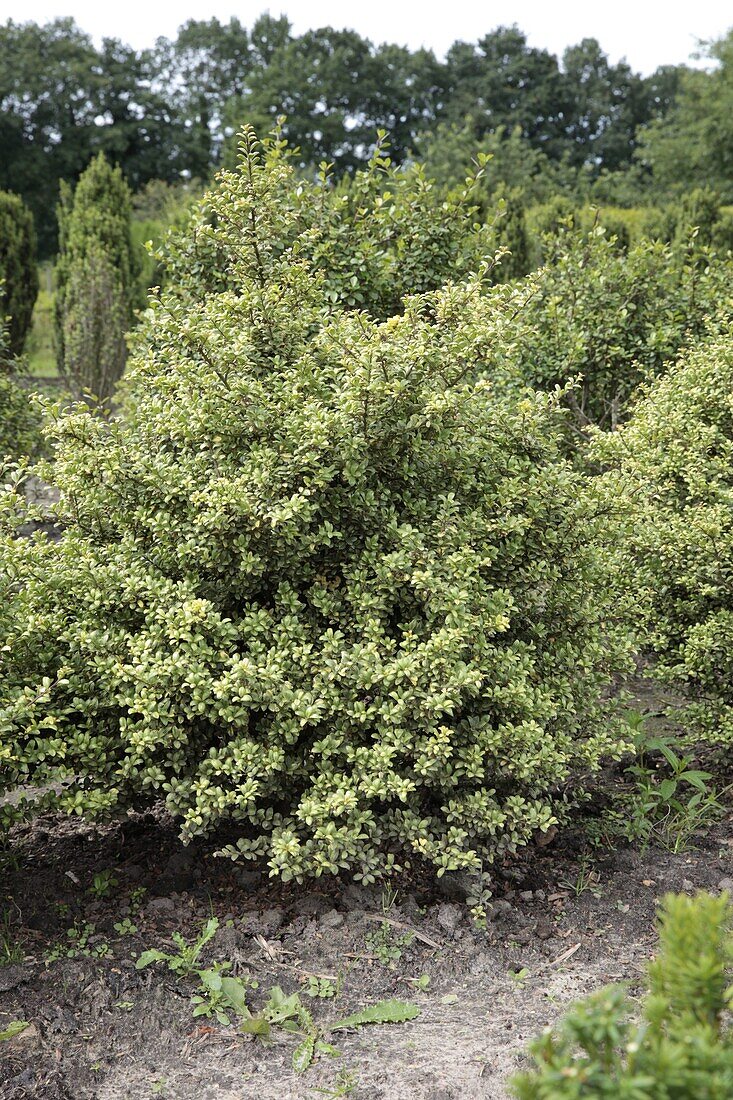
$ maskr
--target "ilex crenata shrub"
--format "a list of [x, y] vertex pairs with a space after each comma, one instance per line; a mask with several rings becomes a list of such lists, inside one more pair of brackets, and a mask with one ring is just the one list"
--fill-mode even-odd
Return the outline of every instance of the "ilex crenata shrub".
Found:
[[632, 503], [627, 536], [622, 545], [623, 569], [639, 597], [639, 624], [644, 642], [655, 653], [658, 673], [684, 687], [693, 701], [691, 711], [701, 728], [717, 739], [733, 743], [733, 414], [733, 333], [728, 323], [722, 331], [685, 352], [668, 374], [647, 387], [635, 406], [629, 423], [618, 433], [597, 439], [594, 449], [596, 457], [615, 466], [613, 494]]
[[732, 954], [730, 896], [700, 894], [695, 897], [668, 895], [661, 908], [659, 953], [648, 969], [648, 990], [639, 1009], [620, 986], [605, 988], [573, 1008], [556, 1031], [550, 1029], [529, 1048], [535, 1067], [514, 1080], [512, 1094], [520, 1100], [661, 1100], [720, 1100], [733, 1095], [733, 1039], [729, 1016], [731, 1001], [730, 977]]
[[581, 383], [567, 397], [577, 432], [585, 433], [591, 425], [611, 429], [623, 420], [630, 397], [640, 383], [663, 372], [683, 345], [706, 330], [708, 316], [726, 307], [731, 316], [730, 282], [733, 264], [697, 246], [681, 251], [658, 241], [642, 240], [625, 252], [600, 224], [588, 231], [573, 230], [569, 225], [555, 237], [535, 293], [519, 315], [512, 356], [514, 367], [530, 384], [549, 389], [578, 377]]
[[312, 224], [300, 236], [297, 204], [281, 202], [282, 175], [247, 132], [241, 171], [230, 179], [219, 213], [240, 227], [226, 287], [194, 299], [164, 292], [147, 321], [148, 342], [130, 366], [135, 408], [110, 423], [80, 408], [57, 421], [58, 460], [50, 476], [60, 488], [65, 536], [58, 545], [6, 537], [0, 574], [2, 786], [64, 780], [49, 799], [85, 815], [162, 798], [187, 839], [226, 826], [235, 833], [229, 855], [264, 860], [285, 879], [348, 869], [370, 879], [407, 858], [426, 860], [439, 870], [477, 868], [500, 852], [526, 843], [560, 817], [604, 758], [621, 747], [603, 698], [613, 672], [626, 660], [605, 561], [614, 520], [606, 497], [560, 458], [553, 397], [530, 394], [512, 403], [486, 380], [476, 380], [516, 307], [518, 290], [484, 287], [479, 277], [407, 299], [400, 314], [378, 323], [362, 312], [331, 309], [328, 278], [307, 258], [318, 244]]
[[118, 167], [112, 167], [100, 153], [82, 175], [74, 191], [62, 184], [59, 212], [59, 255], [56, 268], [55, 331], [57, 360], [60, 373], [75, 394], [88, 393], [103, 402], [110, 397], [124, 370], [127, 355], [125, 337], [132, 325], [135, 307], [139, 305], [138, 266], [131, 234], [131, 194]]
[[31, 322], [39, 285], [36, 258], [36, 239], [33, 216], [19, 196], [0, 190], [0, 327], [6, 327], [5, 340], [10, 357], [16, 358], [22, 354]]
[[[404, 170], [391, 163], [384, 134], [366, 168], [335, 185], [328, 165], [321, 165], [317, 178], [300, 178], [288, 145], [276, 130], [263, 144], [262, 155], [267, 168], [273, 207], [270, 247], [274, 254], [293, 247], [320, 277], [325, 301], [331, 308], [363, 309], [373, 318], [382, 320], [401, 312], [403, 297], [436, 289], [448, 281], [463, 278], [493, 257], [498, 243], [502, 245], [503, 210], [496, 226], [484, 220], [478, 208], [478, 171], [463, 187], [446, 194], [426, 176], [420, 164]], [[243, 177], [241, 169], [219, 173], [216, 186], [197, 207], [183, 230], [173, 231], [157, 255], [166, 272], [166, 283], [182, 300], [195, 299], [212, 290], [240, 291], [241, 268], [238, 253], [249, 215], [243, 204]]]

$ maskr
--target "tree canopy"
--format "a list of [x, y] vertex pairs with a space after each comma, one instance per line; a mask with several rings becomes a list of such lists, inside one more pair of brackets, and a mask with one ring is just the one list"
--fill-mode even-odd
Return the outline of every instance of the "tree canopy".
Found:
[[588, 179], [630, 171], [640, 143], [646, 161], [665, 180], [676, 171], [680, 141], [695, 149], [687, 171], [699, 174], [701, 160], [710, 157], [717, 174], [728, 178], [733, 140], [731, 125], [731, 38], [711, 49], [719, 68], [711, 73], [666, 67], [645, 78], [624, 62], [612, 64], [596, 40], [587, 38], [560, 57], [530, 45], [519, 27], [498, 27], [474, 43], [455, 42], [442, 60], [426, 49], [413, 51], [391, 43], [377, 45], [353, 31], [324, 27], [296, 35], [287, 19], [263, 14], [248, 28], [238, 20], [188, 20], [173, 39], [160, 38], [148, 49], [136, 50], [116, 39], [105, 39], [99, 47], [68, 17], [44, 24], [7, 22], [0, 29], [0, 188], [19, 193], [35, 215], [42, 256], [56, 247], [55, 209], [61, 179], [73, 184], [99, 151], [119, 166], [134, 192], [153, 179], [173, 182], [188, 178], [206, 179], [222, 159], [234, 160], [233, 135], [244, 122], [266, 131], [278, 116], [286, 114], [285, 135], [308, 168], [325, 159], [339, 172], [351, 172], [370, 157], [378, 129], [389, 131], [393, 159], [400, 164], [416, 153], [425, 134], [441, 126], [465, 132], [472, 142], [521, 140], [528, 163], [537, 157], [561, 173], [582, 171]]

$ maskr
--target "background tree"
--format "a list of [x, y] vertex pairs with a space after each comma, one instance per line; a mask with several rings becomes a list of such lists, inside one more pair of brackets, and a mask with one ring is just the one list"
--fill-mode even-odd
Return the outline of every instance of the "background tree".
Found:
[[89, 37], [78, 29], [70, 19], [59, 19], [45, 25], [7, 23], [0, 32], [0, 187], [13, 190], [24, 198], [34, 214], [42, 249], [47, 254], [53, 249], [55, 241], [54, 208], [57, 200], [59, 179], [75, 179], [88, 161], [93, 143], [97, 110], [95, 100], [99, 77], [96, 52]]
[[87, 390], [101, 400], [109, 398], [124, 369], [126, 356], [125, 335], [132, 325], [134, 308], [138, 303], [137, 268], [130, 227], [131, 195], [119, 168], [112, 168], [100, 153], [83, 174], [74, 193], [64, 184], [59, 212], [60, 250], [56, 273], [56, 340], [59, 371], [77, 393]]
[[18, 356], [22, 353], [32, 319], [33, 309], [38, 292], [38, 276], [35, 258], [36, 240], [32, 214], [18, 196], [7, 192], [0, 192], [0, 328], [7, 324], [6, 341], [11, 355]]
[[680, 74], [678, 91], [673, 105], [665, 117], [650, 122], [640, 134], [642, 160], [651, 167], [657, 186], [661, 189], [680, 191], [694, 185], [710, 185], [719, 190], [725, 202], [733, 201], [733, 29], [723, 39], [705, 45], [704, 55], [717, 66], [709, 71], [687, 70]]
[[515, 127], [533, 144], [547, 150], [553, 156], [560, 157], [566, 141], [567, 93], [556, 57], [547, 51], [529, 47], [525, 35], [516, 27], [500, 27], [474, 44], [456, 42], [446, 55], [445, 104], [441, 117], [449, 121], [461, 121], [470, 115], [474, 120], [477, 138], [504, 126], [510, 131]]

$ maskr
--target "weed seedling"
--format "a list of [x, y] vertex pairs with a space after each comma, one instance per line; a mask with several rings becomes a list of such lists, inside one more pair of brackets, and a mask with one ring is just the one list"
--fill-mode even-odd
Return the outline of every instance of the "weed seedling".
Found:
[[603, 896], [598, 872], [593, 869], [588, 859], [582, 859], [578, 871], [574, 879], [568, 879], [559, 881], [558, 885], [573, 892], [577, 898], [587, 891], [597, 898]]
[[390, 924], [383, 922], [376, 931], [369, 934], [366, 938], [366, 944], [370, 951], [382, 965], [389, 966], [394, 962], [401, 959], [404, 949], [410, 946], [414, 940], [414, 933], [410, 932], [399, 934]]
[[110, 954], [109, 946], [105, 941], [93, 945], [89, 942], [95, 936], [96, 927], [93, 923], [75, 921], [73, 926], [66, 931], [67, 940], [56, 944], [46, 953], [46, 961], [50, 963], [65, 958], [85, 957], [90, 958], [104, 958]]
[[167, 963], [168, 969], [183, 976], [189, 975], [197, 970], [197, 963], [203, 949], [215, 935], [219, 924], [217, 917], [212, 917], [204, 925], [197, 939], [193, 943], [188, 943], [179, 932], [173, 932], [172, 940], [179, 952], [175, 953], [161, 951], [157, 949], [150, 949], [142, 953], [136, 963], [136, 968], [141, 969], [157, 962]]
[[135, 888], [131, 893], [129, 903], [130, 912], [133, 917], [139, 914], [145, 896], [147, 892], [146, 887], [141, 886]]
[[431, 980], [430, 976], [427, 974], [423, 974], [417, 978], [410, 978], [406, 980], [417, 989], [424, 992], [429, 988]]
[[0, 915], [0, 968], [15, 963], [22, 962], [24, 956], [21, 944], [17, 941], [10, 911], [5, 909]]
[[335, 997], [338, 992], [338, 983], [334, 982], [327, 978], [310, 977], [304, 991], [308, 996], [313, 998], [330, 999]]
[[524, 967], [517, 971], [509, 971], [509, 975], [516, 985], [517, 989], [522, 989], [525, 987], [527, 979], [531, 976], [530, 971]]
[[332, 1086], [320, 1087], [313, 1086], [310, 1090], [312, 1094], [317, 1094], [322, 1096], [327, 1100], [339, 1100], [352, 1094], [358, 1083], [358, 1079], [353, 1073], [346, 1069], [342, 1069], [338, 1074], [334, 1083]]
[[94, 875], [92, 883], [87, 892], [99, 899], [107, 897], [118, 883], [118, 880], [110, 870], [103, 870]]
[[[307, 1008], [303, 1005], [298, 994], [285, 995], [280, 987], [270, 989], [268, 1000], [260, 1013], [244, 1020], [241, 1026], [243, 1031], [265, 1041], [269, 1040], [273, 1026], [298, 1034], [302, 1037], [293, 1054], [292, 1063], [294, 1071], [301, 1074], [310, 1066], [319, 1053], [333, 1058], [340, 1056], [340, 1052], [324, 1038], [324, 1032], [315, 1022]], [[355, 1029], [373, 1023], [396, 1023], [414, 1019], [420, 1012], [417, 1006], [394, 1000], [380, 1002], [332, 1024], [326, 1030], [330, 1032], [338, 1030]]]
[[231, 1024], [231, 1016], [247, 1017], [251, 1015], [246, 1002], [247, 990], [258, 987], [258, 983], [231, 976], [224, 972], [230, 968], [230, 963], [223, 963], [213, 969], [198, 971], [200, 982], [199, 992], [192, 997], [193, 1011], [194, 1017], [204, 1016], [208, 1017], [215, 1016], [219, 1023], [226, 1025]]
[[137, 927], [128, 916], [117, 922], [115, 922], [113, 926], [115, 931], [120, 935], [124, 936], [129, 935], [135, 935], [137, 932]]
[[15, 1020], [8, 1024], [4, 1029], [0, 1031], [0, 1041], [4, 1041], [9, 1040], [20, 1034], [29, 1026], [28, 1022], [19, 1020]]

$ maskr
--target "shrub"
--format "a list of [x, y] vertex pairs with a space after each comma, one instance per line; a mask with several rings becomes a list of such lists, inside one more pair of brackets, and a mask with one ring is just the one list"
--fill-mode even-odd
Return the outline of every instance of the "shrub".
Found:
[[507, 250], [495, 272], [496, 281], [505, 282], [525, 276], [529, 273], [531, 266], [524, 208], [520, 190], [499, 189], [492, 197], [492, 201], [496, 206], [496, 217], [494, 228], [496, 247]]
[[[9, 347], [6, 327], [0, 324], [0, 467], [7, 458], [16, 459], [34, 457], [39, 448], [41, 438], [39, 417], [31, 405], [28, 392], [22, 382], [22, 366], [13, 356]], [[0, 293], [3, 286], [0, 282]]]
[[218, 210], [242, 226], [225, 288], [191, 304], [165, 293], [147, 321], [151, 342], [132, 365], [135, 411], [108, 423], [79, 409], [57, 421], [58, 457], [52, 477], [62, 490], [66, 535], [59, 545], [5, 539], [0, 646], [7, 656], [0, 708], [5, 757], [3, 784], [66, 778], [56, 804], [85, 814], [162, 797], [187, 838], [229, 823], [240, 835], [227, 854], [267, 860], [272, 872], [287, 878], [349, 869], [370, 879], [406, 853], [444, 869], [476, 868], [559, 818], [606, 753], [621, 751], [615, 723], [608, 720], [604, 689], [625, 655], [604, 563], [610, 525], [606, 501], [559, 457], [552, 399], [534, 394], [512, 404], [475, 375], [516, 305], [518, 291], [472, 281], [408, 299], [403, 314], [378, 324], [362, 312], [330, 311], [328, 280], [305, 258], [314, 244], [294, 201], [282, 203], [281, 174], [247, 133], [244, 163]]
[[41, 438], [39, 420], [31, 404], [27, 389], [19, 382], [13, 362], [3, 362], [0, 356], [0, 463], [6, 458], [34, 457], [38, 450]]
[[576, 427], [583, 431], [591, 424], [613, 427], [622, 419], [628, 399], [640, 382], [663, 371], [687, 339], [705, 330], [707, 314], [717, 311], [726, 300], [731, 271], [730, 262], [709, 258], [706, 267], [699, 260], [707, 255], [700, 250], [689, 258], [658, 242], [643, 241], [623, 253], [599, 224], [589, 232], [567, 230], [555, 240], [555, 253], [549, 258], [533, 297], [521, 313], [514, 343], [513, 371], [524, 374], [527, 383], [549, 389], [566, 383], [570, 378], [582, 376], [582, 385], [567, 398], [575, 416]]
[[10, 357], [21, 356], [32, 320], [33, 310], [39, 287], [36, 260], [36, 239], [32, 214], [19, 197], [8, 192], [0, 191], [0, 297], [0, 326], [7, 324], [6, 341]]
[[624, 567], [639, 596], [640, 624], [647, 645], [657, 654], [659, 674], [686, 687], [695, 701], [690, 712], [712, 736], [733, 742], [733, 601], [731, 582], [733, 555], [733, 404], [733, 335], [729, 322], [722, 332], [684, 352], [671, 372], [645, 389], [628, 424], [617, 436], [597, 440], [594, 453], [600, 460], [614, 463], [617, 490], [635, 503], [625, 544]]
[[520, 1100], [573, 1100], [628, 1097], [634, 1100], [712, 1100], [733, 1095], [733, 1036], [725, 1017], [731, 1002], [728, 974], [731, 961], [730, 908], [728, 895], [713, 896], [700, 894], [696, 897], [668, 895], [661, 909], [659, 954], [648, 970], [649, 989], [641, 1007], [642, 1022], [635, 1022], [636, 1009], [621, 987], [608, 987], [572, 1009], [556, 1033], [549, 1030], [529, 1048], [536, 1068], [515, 1078], [512, 1093]]
[[[273, 224], [272, 251], [289, 249], [297, 242], [299, 253], [323, 279], [325, 299], [331, 308], [364, 309], [375, 319], [385, 319], [401, 312], [403, 297], [436, 289], [449, 280], [462, 278], [493, 257], [496, 242], [492, 225], [479, 225], [474, 176], [464, 186], [447, 195], [428, 179], [420, 165], [404, 170], [392, 165], [383, 133], [367, 167], [335, 186], [328, 165], [322, 165], [316, 180], [299, 178], [290, 150], [276, 130], [261, 146], [273, 198], [281, 208]], [[211, 290], [240, 291], [238, 253], [248, 228], [242, 221], [242, 169], [218, 173], [218, 186], [207, 194], [183, 229], [172, 233], [158, 253], [169, 287], [183, 301], [195, 300]]]
[[124, 370], [126, 355], [125, 335], [132, 325], [135, 306], [140, 303], [137, 282], [137, 262], [130, 230], [131, 196], [119, 168], [112, 168], [101, 153], [83, 173], [73, 194], [67, 185], [62, 187], [59, 215], [60, 250], [56, 271], [56, 340], [59, 371], [75, 393], [88, 392], [103, 401], [110, 397]]
[[721, 197], [716, 191], [708, 187], [699, 187], [685, 193], [679, 202], [658, 210], [650, 211], [647, 218], [646, 231], [648, 236], [668, 242], [674, 242], [677, 248], [689, 249], [692, 236], [695, 247], [711, 248], [719, 254], [724, 254], [733, 248], [733, 216], [721, 207]]

